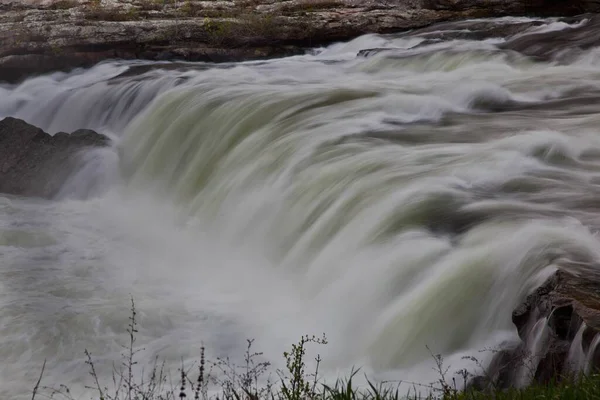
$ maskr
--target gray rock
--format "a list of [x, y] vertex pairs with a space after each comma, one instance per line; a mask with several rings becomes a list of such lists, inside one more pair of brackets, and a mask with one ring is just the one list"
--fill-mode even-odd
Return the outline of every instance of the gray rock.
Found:
[[564, 29], [559, 31], [553, 31], [522, 36], [509, 41], [499, 46], [500, 48], [513, 50], [523, 54], [543, 60], [556, 60], [559, 56], [558, 62], [565, 58], [568, 62], [568, 56], [572, 53], [578, 55], [578, 51], [591, 48], [596, 46], [600, 40], [600, 17], [597, 15], [587, 15], [588, 22], [577, 27]]
[[8, 117], [0, 122], [0, 192], [15, 195], [50, 198], [57, 194], [64, 182], [73, 172], [77, 165], [75, 158], [78, 152], [87, 148], [105, 146], [109, 144], [109, 139], [105, 136], [90, 130], [79, 130], [69, 134], [62, 132], [52, 136], [38, 128], [18, 119]]
[[[600, 331], [600, 275], [593, 268], [578, 275], [559, 270], [514, 310], [512, 318], [522, 342], [516, 347], [504, 349], [498, 352], [487, 375], [494, 378], [486, 380], [480, 377], [473, 381], [472, 387], [477, 390], [482, 390], [491, 385], [504, 388], [513, 386], [519, 371], [525, 370], [533, 382], [543, 384], [560, 379], [571, 374], [573, 368], [587, 367], [592, 371], [600, 366], [600, 346], [592, 348], [592, 344]], [[535, 324], [546, 317], [548, 333], [541, 350], [541, 354], [528, 354], [526, 349], [532, 348], [530, 332]], [[587, 366], [580, 365], [574, 366], [568, 364], [568, 355], [579, 330], [584, 325], [581, 342], [582, 350], [589, 362]]]
[[215, 1], [183, 1], [160, 4], [150, 0], [103, 0], [98, 4], [76, 0], [51, 0], [22, 2], [10, 0], [2, 0], [0, 9], [0, 81], [17, 81], [29, 75], [62, 69], [90, 66], [102, 60], [114, 58], [159, 60], [163, 59], [197, 61], [235, 61], [282, 56], [300, 53], [306, 49], [342, 40], [347, 40], [366, 33], [387, 33], [426, 27], [434, 23], [443, 21], [511, 15], [572, 15], [600, 10], [600, 3], [589, 0], [557, 1], [553, 0], [426, 0], [310, 0], [294, 0], [286, 1], [260, 0], [249, 2]]

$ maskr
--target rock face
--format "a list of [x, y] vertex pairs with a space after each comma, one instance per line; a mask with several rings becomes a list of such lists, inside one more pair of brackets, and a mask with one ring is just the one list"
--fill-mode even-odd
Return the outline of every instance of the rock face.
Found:
[[600, 300], [600, 269], [589, 269], [578, 275], [561, 270], [554, 274], [522, 303], [513, 313], [512, 320], [518, 331], [521, 343], [514, 348], [504, 349], [496, 354], [486, 377], [476, 377], [471, 385], [479, 389], [484, 389], [492, 384], [497, 387], [525, 386], [532, 382], [545, 383], [575, 374], [581, 371], [587, 372], [600, 368]]
[[138, 0], [0, 0], [0, 81], [16, 81], [30, 74], [91, 65], [102, 60], [113, 58], [162, 60], [173, 59], [196, 61], [235, 61], [295, 54], [315, 46], [352, 38], [365, 33], [384, 33], [424, 27], [436, 22], [460, 19], [518, 15], [561, 16], [600, 11], [600, 3], [593, 0], [400, 0], [292, 0], [286, 1], [264, 0], [226, 1]]
[[69, 134], [61, 132], [53, 136], [46, 133], [40, 129], [21, 120], [10, 117], [0, 121], [0, 192], [9, 194], [27, 196], [50, 198], [54, 196], [71, 173], [76, 164], [76, 156], [78, 151], [92, 147], [106, 146], [109, 142], [108, 138], [90, 130], [79, 130]]
[[499, 48], [508, 49], [539, 59], [544, 60], [556, 59], [556, 55], [562, 53], [572, 53], [584, 49], [595, 47], [600, 39], [600, 17], [597, 15], [585, 16], [588, 21], [586, 24], [562, 31], [552, 31], [528, 35], [510, 40], [499, 46]]

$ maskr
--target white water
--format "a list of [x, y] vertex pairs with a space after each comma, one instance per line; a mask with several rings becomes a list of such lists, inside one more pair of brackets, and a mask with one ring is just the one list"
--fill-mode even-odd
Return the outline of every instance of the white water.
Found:
[[582, 323], [575, 336], [570, 346], [567, 358], [567, 367], [572, 373], [577, 373], [585, 369], [586, 354], [583, 348], [582, 343], [584, 331], [587, 329], [587, 325], [584, 323]]
[[[331, 343], [318, 349], [325, 360], [324, 373], [333, 378], [358, 365], [374, 377], [428, 383], [437, 380], [431, 353], [442, 354], [453, 371], [469, 366], [462, 355], [475, 355], [485, 364], [493, 355], [477, 351], [517, 339], [510, 312], [553, 268], [571, 268], [600, 261], [600, 246], [594, 233], [599, 225], [597, 197], [600, 192], [599, 75], [593, 49], [570, 65], [536, 62], [513, 52], [497, 50], [494, 39], [479, 42], [455, 40], [413, 49], [423, 38], [367, 36], [345, 44], [336, 44], [316, 54], [271, 61], [214, 66], [203, 64], [157, 65], [150, 71], [118, 77], [137, 63], [109, 62], [84, 71], [33, 78], [19, 85], [0, 87], [0, 115], [20, 117], [52, 133], [90, 127], [114, 137], [114, 147], [85, 155], [82, 167], [54, 202], [0, 196], [0, 383], [0, 397], [28, 397], [43, 361], [47, 359], [46, 383], [66, 383], [77, 389], [88, 380], [83, 351], [87, 348], [97, 357], [101, 374], [108, 373], [126, 341], [129, 295], [134, 297], [140, 314], [138, 344], [144, 347], [141, 366], [159, 355], [176, 367], [181, 357], [193, 361], [205, 343], [209, 357], [242, 355], [246, 338], [256, 338], [256, 348], [279, 366], [282, 352], [303, 335], [325, 333]], [[357, 50], [383, 46], [401, 49], [357, 59]]]
[[548, 324], [548, 318], [545, 317], [538, 320], [527, 334], [526, 341], [527, 345], [524, 350], [526, 355], [523, 365], [519, 366], [514, 383], [516, 387], [524, 387], [530, 384], [533, 380], [536, 369], [542, 358], [545, 352], [545, 348], [547, 344], [549, 333]]

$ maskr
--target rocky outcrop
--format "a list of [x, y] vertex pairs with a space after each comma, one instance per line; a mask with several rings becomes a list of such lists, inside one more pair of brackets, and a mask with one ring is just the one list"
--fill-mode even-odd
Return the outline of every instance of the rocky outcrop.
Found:
[[512, 15], [569, 15], [600, 10], [600, 3], [590, 0], [555, 1], [551, 0], [294, 0], [285, 1], [265, 0], [225, 1], [122, 0], [0, 0], [0, 81], [14, 81], [30, 74], [89, 65], [111, 58], [164, 60], [219, 61], [235, 61], [295, 54], [315, 46], [352, 38], [365, 33], [384, 33], [424, 27], [436, 22], [460, 19]]
[[[422, 37], [423, 41], [415, 45], [412, 49], [432, 44], [444, 40], [483, 40], [493, 38], [506, 38], [505, 42], [497, 45], [497, 51], [502, 51], [509, 57], [514, 54], [526, 55], [533, 60], [562, 62], [569, 63], [582, 54], [582, 51], [595, 47], [600, 40], [600, 14], [581, 14], [577, 16], [557, 18], [556, 22], [571, 25], [562, 29], [536, 32], [534, 28], [545, 23], [539, 20], [509, 23], [494, 23], [487, 21], [471, 20], [441, 23], [425, 28], [409, 31], [407, 35]], [[399, 58], [411, 56], [404, 51], [394, 48], [373, 48], [359, 51], [357, 55], [361, 57], [369, 57], [384, 52], [391, 57]]]
[[562, 270], [556, 272], [518, 307], [513, 311], [512, 320], [518, 331], [521, 343], [513, 348], [505, 348], [497, 353], [485, 377], [481, 376], [474, 378], [472, 385], [478, 389], [494, 386], [499, 387], [524, 386], [533, 382], [544, 383], [570, 376], [580, 372], [587, 372], [600, 368], [600, 299], [600, 268], [596, 269], [592, 268], [572, 273]]
[[64, 182], [72, 173], [77, 164], [76, 157], [79, 151], [88, 148], [108, 145], [109, 141], [107, 137], [90, 130], [79, 130], [69, 134], [60, 132], [52, 136], [40, 129], [21, 120], [10, 117], [0, 121], [0, 193], [4, 193], [16, 195], [50, 198], [57, 194]]
[[526, 55], [542, 60], [549, 60], [554, 59], [559, 61], [563, 58], [567, 57], [573, 53], [577, 55], [579, 51], [591, 48], [597, 46], [600, 40], [600, 16], [585, 16], [586, 23], [569, 29], [532, 34], [514, 38], [499, 46], [499, 48], [513, 50]]

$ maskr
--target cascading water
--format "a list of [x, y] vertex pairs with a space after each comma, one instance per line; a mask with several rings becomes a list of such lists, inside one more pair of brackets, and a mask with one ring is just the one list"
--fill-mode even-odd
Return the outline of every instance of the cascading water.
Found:
[[[0, 196], [0, 358], [0, 397], [16, 398], [29, 390], [46, 358], [46, 381], [80, 387], [87, 377], [83, 362], [86, 347], [97, 359], [100, 372], [107, 375], [126, 340], [129, 295], [135, 299], [140, 314], [138, 344], [144, 347], [142, 366], [157, 355], [175, 363], [197, 357], [202, 343], [213, 356], [240, 355], [246, 338], [253, 338], [266, 357], [277, 363], [283, 350], [302, 335], [326, 333], [331, 343], [320, 349], [327, 377], [361, 366], [373, 377], [428, 383], [436, 380], [431, 353], [441, 354], [454, 371], [470, 365], [461, 356], [476, 355], [484, 365], [492, 356], [477, 351], [518, 339], [510, 315], [515, 306], [555, 268], [571, 269], [600, 260], [600, 247], [594, 232], [600, 224], [597, 197], [600, 191], [599, 89], [597, 51], [592, 48], [569, 62], [537, 61], [503, 47], [508, 38], [435, 40], [435, 33], [367, 36], [308, 55], [278, 60], [224, 65], [110, 62], [85, 70], [33, 78], [18, 85], [0, 87], [0, 116], [16, 116], [51, 132], [93, 128], [114, 137], [114, 147], [86, 154], [55, 202]], [[395, 50], [357, 58], [358, 50], [393, 46]], [[546, 31], [571, 28], [568, 24], [545, 20]], [[523, 24], [527, 19], [500, 19], [486, 24]], [[449, 25], [438, 32], [471, 31]], [[543, 26], [534, 26], [530, 34], [544, 32]]]

